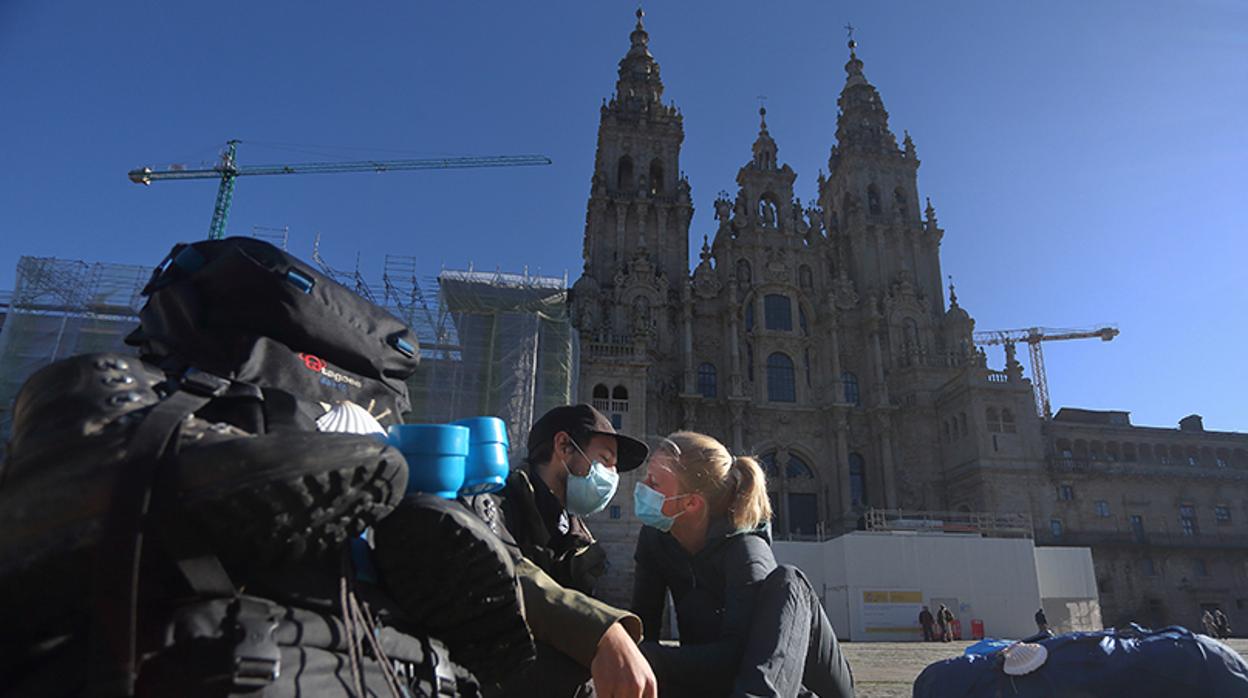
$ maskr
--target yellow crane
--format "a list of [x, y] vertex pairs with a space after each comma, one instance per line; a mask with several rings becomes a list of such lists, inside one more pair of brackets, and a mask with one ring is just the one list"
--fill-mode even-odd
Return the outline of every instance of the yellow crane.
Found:
[[1105, 342], [1110, 341], [1119, 334], [1119, 330], [1112, 325], [1081, 329], [1059, 329], [1035, 327], [1025, 329], [980, 331], [974, 333], [974, 342], [980, 346], [1003, 345], [1010, 359], [1014, 357], [1016, 343], [1026, 343], [1029, 348], [1035, 402], [1037, 414], [1047, 421], [1052, 418], [1052, 414], [1043, 355], [1041, 346], [1043, 342], [1065, 340], [1098, 338]]

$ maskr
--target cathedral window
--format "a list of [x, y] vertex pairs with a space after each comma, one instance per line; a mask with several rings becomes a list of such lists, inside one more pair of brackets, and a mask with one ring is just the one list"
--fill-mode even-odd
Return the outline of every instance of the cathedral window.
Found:
[[1111, 514], [1109, 502], [1105, 500], [1097, 500], [1094, 505], [1097, 516], [1101, 518], [1108, 518]]
[[[857, 377], [854, 373], [847, 371], [842, 371], [841, 380], [843, 388], [843, 399], [845, 403], [857, 406], [861, 405], [859, 386]], [[956, 435], [956, 423], [955, 425], [955, 437]]]
[[1219, 505], [1214, 507], [1215, 520], [1218, 525], [1228, 525], [1232, 523], [1231, 515], [1231, 511], [1229, 507], [1224, 505]]
[[868, 502], [868, 494], [864, 458], [858, 453], [850, 453], [849, 458], [849, 485], [852, 505], [856, 507], [866, 506]]
[[994, 433], [999, 433], [1001, 429], [1000, 415], [997, 409], [993, 407], [989, 407], [986, 412], [987, 426], [988, 431]]
[[1050, 520], [1050, 531], [1053, 537], [1060, 538], [1063, 533], [1063, 525], [1061, 519], [1054, 518]]
[[879, 190], [874, 184], [868, 186], [867, 195], [868, 209], [870, 214], [875, 215], [879, 215], [882, 211]]
[[1002, 431], [1005, 433], [1016, 433], [1016, 425], [1014, 416], [1011, 410], [1007, 408], [1003, 408], [1001, 412]]
[[630, 156], [625, 155], [618, 160], [617, 173], [617, 189], [620, 191], [631, 191], [633, 187], [634, 166]]
[[767, 358], [767, 388], [768, 400], [772, 402], [796, 402], [795, 374], [793, 360], [781, 352], [774, 352]]
[[1124, 443], [1122, 446], [1122, 457], [1125, 462], [1132, 463], [1137, 461], [1137, 454], [1135, 445], [1131, 443]]
[[592, 403], [594, 408], [605, 413], [610, 411], [610, 399], [609, 390], [607, 386], [603, 384], [598, 384], [594, 386], [592, 393]]
[[716, 369], [714, 365], [710, 363], [703, 363], [699, 365], [697, 375], [697, 388], [700, 395], [705, 398], [715, 398], [717, 395], [717, 380]]
[[1186, 536], [1193, 536], [1198, 535], [1199, 529], [1194, 506], [1190, 504], [1184, 504], [1179, 506], [1179, 520], [1182, 534]]
[[657, 195], [663, 193], [664, 189], [664, 170], [662, 161], [656, 158], [650, 164], [649, 186], [651, 195]]
[[781, 294], [769, 294], [764, 297], [765, 324], [766, 330], [793, 331], [791, 301], [789, 297]]
[[622, 385], [616, 385], [612, 392], [611, 407], [611, 412], [626, 413], [629, 411], [629, 396], [627, 388]]

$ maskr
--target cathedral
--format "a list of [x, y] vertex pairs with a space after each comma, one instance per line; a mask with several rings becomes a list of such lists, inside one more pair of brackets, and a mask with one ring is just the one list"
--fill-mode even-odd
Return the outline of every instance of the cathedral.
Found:
[[[1163, 581], [1153, 589], [1142, 566], [1194, 568], [1192, 538], [1140, 551], [1113, 542], [1132, 544], [1138, 519], [1181, 535], [1183, 506], [1213, 519], [1235, 509], [1241, 526], [1248, 517], [1248, 439], [1242, 434], [1132, 427], [1125, 414], [1064, 409], [1051, 421], [1037, 414], [1031, 383], [1011, 350], [1001, 370], [991, 368], [973, 340], [974, 322], [940, 272], [941, 229], [933, 205], [919, 194], [917, 147], [907, 133], [898, 144], [882, 99], [851, 42], [827, 174], [819, 173], [816, 200], [804, 203], [793, 194], [796, 174], [783, 160], [760, 108], [758, 136], [742, 153], [735, 194], [722, 193], [713, 203], [717, 228], [703, 240], [696, 263], [688, 258], [694, 192], [679, 168], [684, 125], [680, 109], [666, 101], [641, 11], [620, 64], [614, 94], [602, 106], [584, 232], [584, 268], [569, 297], [580, 344], [578, 397], [595, 405], [625, 432], [651, 438], [684, 428], [712, 434], [737, 454], [755, 454], [767, 471], [777, 537], [818, 540], [860, 527], [868, 510], [1024, 513], [1038, 543], [1092, 546], [1108, 622], [1149, 614], [1195, 625], [1186, 615], [1215, 603], [1231, 614], [1248, 611], [1248, 599], [1232, 599], [1233, 579], [1248, 578], [1248, 540], [1227, 559], [1224, 593], [1215, 585], [1175, 592]], [[611, 571], [600, 594], [616, 603], [628, 603], [637, 522], [628, 503], [618, 502], [591, 524], [610, 552]], [[1159, 465], [1152, 453], [1194, 448], [1215, 477], [1232, 478], [1237, 497], [1213, 481], [1165, 471], [1185, 493], [1159, 493], [1156, 468], [1136, 479], [1096, 471], [1099, 464], [1123, 466], [1130, 441], [1133, 472]], [[1156, 443], [1144, 463], [1141, 429]], [[636, 473], [624, 477], [619, 492], [631, 492]]]

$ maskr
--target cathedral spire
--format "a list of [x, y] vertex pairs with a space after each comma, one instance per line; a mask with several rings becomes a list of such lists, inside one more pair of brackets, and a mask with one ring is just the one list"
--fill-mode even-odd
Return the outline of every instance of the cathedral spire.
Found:
[[852, 37], [852, 27], [848, 44], [850, 52], [849, 61], [845, 64], [846, 82], [837, 103], [841, 111], [838, 117], [837, 140], [841, 152], [851, 149], [891, 152], [898, 150], [896, 139], [888, 126], [888, 114], [876, 89], [867, 79], [863, 71], [863, 61], [856, 56], [857, 43]]
[[778, 148], [768, 131], [765, 118], [766, 114], [766, 107], [759, 107], [760, 127], [759, 134], [752, 147], [753, 155], [753, 164], [756, 168], [764, 170], [777, 170], [777, 156]]
[[616, 98], [612, 101], [631, 111], [644, 111], [659, 104], [662, 96], [663, 86], [659, 76], [659, 65], [648, 49], [649, 35], [644, 26], [644, 11], [639, 7], [636, 12], [636, 25], [630, 36], [630, 48], [619, 64], [619, 76], [616, 89]]

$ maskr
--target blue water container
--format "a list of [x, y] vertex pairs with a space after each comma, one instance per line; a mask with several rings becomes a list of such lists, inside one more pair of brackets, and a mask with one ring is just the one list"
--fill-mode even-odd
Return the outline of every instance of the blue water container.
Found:
[[455, 498], [464, 482], [466, 461], [469, 451], [469, 429], [463, 426], [449, 425], [402, 424], [390, 426], [388, 442], [403, 454], [409, 466], [407, 493], [420, 492], [430, 493], [449, 499]]
[[456, 421], [452, 424], [466, 427], [470, 430], [469, 443], [469, 451], [466, 464], [464, 483], [460, 494], [467, 496], [498, 491], [504, 487], [509, 470], [508, 452], [509, 444], [505, 423], [497, 417], [476, 417]]

